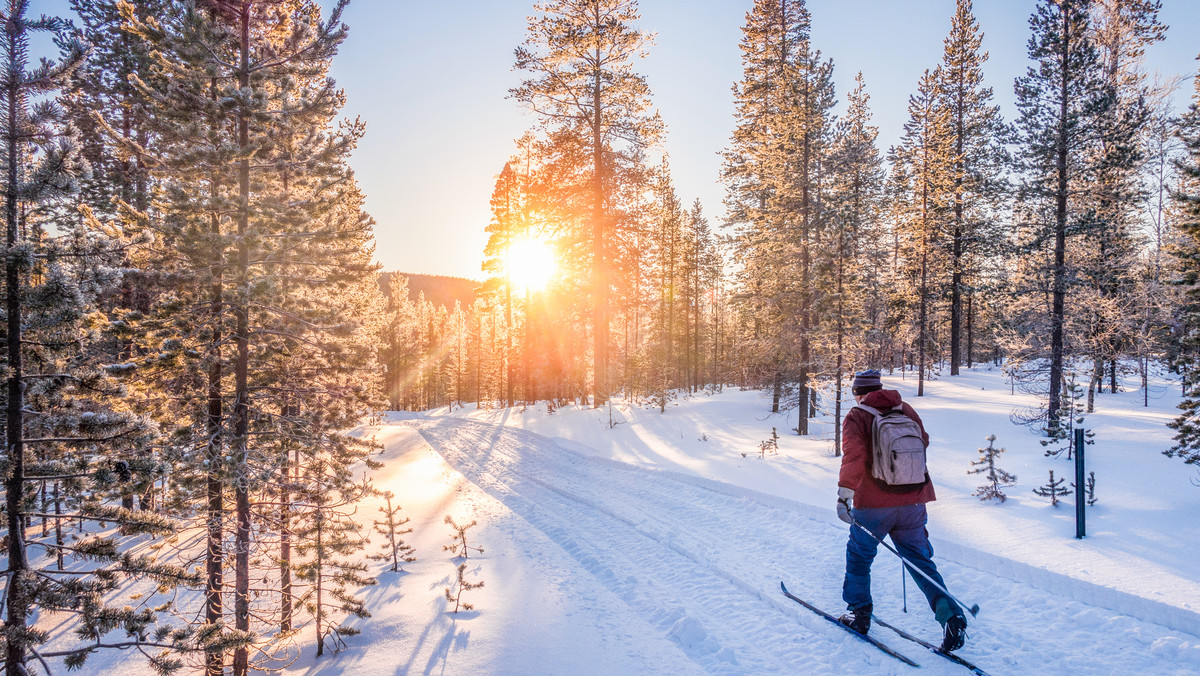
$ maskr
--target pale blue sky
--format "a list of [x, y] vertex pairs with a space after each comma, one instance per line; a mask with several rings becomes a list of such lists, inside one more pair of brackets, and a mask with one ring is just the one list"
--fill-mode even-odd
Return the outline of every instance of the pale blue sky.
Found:
[[[513, 49], [524, 40], [525, 18], [532, 10], [532, 0], [353, 0], [344, 16], [351, 34], [334, 63], [334, 75], [349, 97], [345, 113], [366, 120], [367, 132], [352, 161], [376, 224], [376, 258], [388, 269], [479, 278], [493, 180], [514, 148], [513, 141], [535, 122], [506, 94], [522, 77], [512, 70]], [[719, 152], [727, 143], [733, 120], [730, 87], [741, 75], [739, 44], [741, 26], [753, 0], [640, 0], [641, 28], [657, 33], [656, 43], [638, 69], [646, 75], [668, 130], [666, 143], [678, 192], [686, 205], [698, 197], [714, 224], [723, 216]], [[955, 0], [809, 0], [814, 45], [834, 61], [839, 101], [862, 70], [884, 150], [899, 138], [908, 98], [923, 71], [939, 63]], [[991, 54], [984, 71], [1007, 120], [1014, 116], [1012, 83], [1027, 67], [1028, 20], [1036, 0], [975, 0], [975, 12], [985, 34], [984, 47]], [[1200, 1], [1164, 0], [1161, 19], [1170, 26], [1166, 41], [1150, 48], [1147, 66], [1164, 74], [1194, 76], [1200, 63]], [[33, 12], [66, 15], [67, 0], [36, 0]], [[1182, 107], [1192, 91], [1188, 81], [1176, 99]]]

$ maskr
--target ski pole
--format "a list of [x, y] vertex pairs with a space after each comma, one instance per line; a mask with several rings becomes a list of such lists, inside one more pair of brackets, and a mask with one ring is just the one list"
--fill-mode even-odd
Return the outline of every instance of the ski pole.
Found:
[[961, 607], [969, 612], [974, 618], [980, 610], [979, 604], [975, 604], [968, 606], [950, 593], [943, 585], [939, 583], [930, 576], [910, 562], [893, 547], [875, 535], [851, 516], [853, 524], [877, 542], [886, 548], [898, 557], [909, 569], [918, 573]]

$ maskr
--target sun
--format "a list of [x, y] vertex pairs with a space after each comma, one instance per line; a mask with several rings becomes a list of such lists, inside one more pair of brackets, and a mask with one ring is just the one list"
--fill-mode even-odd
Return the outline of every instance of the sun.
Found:
[[514, 286], [532, 291], [536, 291], [544, 288], [556, 270], [557, 264], [553, 250], [546, 242], [536, 239], [521, 239], [511, 243], [508, 248], [506, 260], [506, 271], [508, 278]]

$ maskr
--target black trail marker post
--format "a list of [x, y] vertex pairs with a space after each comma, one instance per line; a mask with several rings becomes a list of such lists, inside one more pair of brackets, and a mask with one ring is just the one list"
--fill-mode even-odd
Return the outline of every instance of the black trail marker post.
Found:
[[1076, 516], [1076, 538], [1081, 539], [1086, 536], [1085, 519], [1085, 504], [1084, 493], [1085, 477], [1084, 454], [1085, 441], [1083, 429], [1077, 428], [1074, 432], [1075, 458]]

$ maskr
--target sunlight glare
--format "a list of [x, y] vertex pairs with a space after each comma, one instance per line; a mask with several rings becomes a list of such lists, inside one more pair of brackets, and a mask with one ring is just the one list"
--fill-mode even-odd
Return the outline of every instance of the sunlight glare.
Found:
[[536, 291], [545, 287], [556, 269], [555, 255], [552, 249], [546, 242], [535, 239], [523, 239], [514, 242], [509, 246], [506, 264], [507, 275], [515, 287]]

